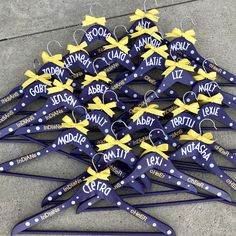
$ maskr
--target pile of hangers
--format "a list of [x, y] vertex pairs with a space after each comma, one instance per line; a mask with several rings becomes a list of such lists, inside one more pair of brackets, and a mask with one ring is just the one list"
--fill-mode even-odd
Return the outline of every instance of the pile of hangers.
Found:
[[[216, 201], [234, 206], [229, 193], [203, 180], [190, 175], [186, 172], [191, 171], [213, 174], [236, 192], [236, 182], [224, 171], [236, 171], [233, 167], [217, 166], [214, 155], [218, 153], [231, 162], [236, 165], [236, 150], [228, 150], [216, 141], [218, 136], [204, 130], [236, 130], [236, 124], [225, 111], [226, 106], [236, 110], [236, 96], [222, 90], [222, 86], [236, 86], [236, 77], [200, 55], [195, 48], [196, 38], [194, 30], [183, 31], [183, 29], [175, 28], [165, 35], [158, 31], [159, 10], [155, 9], [147, 10], [144, 2], [144, 10], [137, 9], [130, 18], [131, 26], [123, 36], [119, 38], [106, 27], [106, 17], [86, 16], [82, 23], [83, 29], [77, 29], [74, 34], [75, 45], [67, 45], [68, 54], [64, 56], [60, 54], [52, 55], [49, 50], [42, 53], [43, 64], [37, 72], [25, 71], [26, 80], [0, 99], [1, 107], [13, 101], [17, 101], [16, 105], [7, 111], [1, 112], [0, 122], [2, 126], [0, 133], [1, 142], [25, 142], [39, 144], [42, 148], [31, 153], [0, 163], [0, 170], [2, 175], [57, 181], [64, 181], [63, 185], [47, 195], [42, 202], [42, 206], [48, 208], [18, 223], [12, 230], [12, 235], [23, 233], [57, 234], [104, 235], [177, 235], [172, 227], [139, 209], [142, 208]], [[139, 232], [96, 232], [33, 230], [29, 228], [74, 206], [77, 206], [76, 215], [88, 209], [92, 211], [101, 210], [121, 209], [151, 226], [157, 233]], [[71, 180], [53, 177], [32, 175], [9, 171], [27, 163], [45, 157], [53, 151], [88, 165], [84, 172]], [[149, 204], [131, 205], [123, 199], [133, 197], [157, 196], [178, 193], [187, 193], [198, 198], [187, 200]], [[57, 138], [52, 140], [34, 138], [34, 134], [42, 133], [46, 138], [48, 132], [58, 132]], [[24, 111], [26, 107], [35, 103], [40, 99], [44, 102], [41, 108], [36, 111]], [[152, 86], [154, 90], [148, 90], [145, 95], [137, 93], [132, 85], [145, 88], [147, 84]], [[90, 207], [103, 199], [115, 205], [106, 207]], [[166, 191], [151, 192], [152, 185], [167, 187]], [[213, 122], [214, 128], [201, 126], [206, 119]], [[70, 191], [75, 191], [68, 200], [58, 200]], [[95, 49], [87, 50], [99, 40], [104, 45]], [[78, 43], [75, 37], [79, 30], [82, 34], [82, 40]], [[11, 124], [11, 119], [19, 115], [25, 116]], [[219, 77], [226, 79], [228, 83], [216, 83]], [[169, 107], [160, 108], [162, 101], [169, 102]], [[74, 147], [71, 151], [64, 151], [70, 144]], [[127, 190], [127, 194], [120, 194], [118, 189]], [[182, 90], [187, 92], [183, 95], [178, 92]], [[215, 121], [222, 126], [216, 128]], [[181, 87], [174, 87], [177, 83]]]

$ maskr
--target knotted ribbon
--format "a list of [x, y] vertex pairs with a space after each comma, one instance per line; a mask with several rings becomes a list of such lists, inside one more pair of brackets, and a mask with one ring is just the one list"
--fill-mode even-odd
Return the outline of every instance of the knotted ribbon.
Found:
[[199, 108], [199, 104], [196, 102], [190, 104], [186, 104], [181, 101], [180, 99], [176, 99], [174, 102], [174, 104], [178, 106], [178, 108], [172, 111], [173, 115], [175, 116], [185, 111], [188, 111], [195, 114], [198, 114]]
[[95, 17], [87, 15], [86, 14], [85, 19], [86, 20], [82, 21], [82, 26], [85, 27], [83, 26], [88, 26], [94, 24], [102, 25], [105, 26], [106, 22], [106, 18], [104, 17]]
[[157, 15], [160, 13], [157, 9], [152, 9], [146, 12], [142, 11], [141, 9], [137, 9], [135, 12], [135, 15], [130, 16], [130, 22], [136, 21], [139, 20], [146, 18], [154, 22], [158, 22], [159, 18]]
[[73, 81], [74, 80], [68, 79], [65, 84], [64, 84], [58, 80], [54, 80], [53, 83], [54, 87], [53, 87], [46, 89], [48, 90], [48, 94], [51, 94], [59, 92], [66, 90], [67, 90], [73, 93], [73, 89], [74, 90], [72, 86], [71, 85]]
[[31, 84], [37, 81], [41, 81], [40, 82], [49, 86], [51, 86], [52, 82], [48, 80], [52, 79], [51, 78], [51, 75], [49, 74], [36, 75], [35, 73], [30, 70], [28, 70], [25, 72], [25, 76], [29, 77], [28, 78], [22, 85], [23, 90], [24, 89]]
[[198, 71], [198, 75], [194, 76], [194, 79], [197, 81], [201, 81], [205, 79], [208, 79], [212, 81], [216, 80], [217, 76], [217, 73], [216, 72], [212, 72], [208, 73], [203, 70], [204, 69], [199, 69]]
[[106, 83], [110, 83], [112, 82], [107, 76], [106, 72], [102, 71], [103, 72], [100, 72], [96, 75], [95, 76], [85, 75], [85, 81], [82, 82], [83, 87], [87, 86], [91, 83], [95, 81], [102, 81]]
[[142, 55], [142, 59], [143, 57], [144, 59], [145, 60], [151, 56], [152, 54], [156, 53], [160, 55], [161, 56], [166, 59], [169, 55], [169, 54], [165, 51], [169, 48], [165, 45], [159, 47], [155, 47], [150, 44], [145, 45], [145, 48], [148, 49], [150, 49]]
[[169, 148], [169, 145], [167, 144], [162, 144], [157, 146], [153, 146], [148, 143], [144, 141], [140, 144], [141, 149], [142, 148], [146, 150], [140, 155], [142, 156], [148, 153], [149, 153], [153, 152], [158, 154], [164, 158], [167, 159], [169, 158], [169, 156], [163, 152], [167, 152]]
[[189, 64], [191, 64], [189, 60], [187, 59], [181, 59], [181, 60], [177, 62], [170, 60], [166, 60], [165, 65], [167, 67], [169, 67], [161, 74], [165, 76], [165, 77], [167, 76], [175, 70], [175, 68], [179, 68], [187, 71], [194, 72], [194, 67]]
[[151, 104], [148, 106], [143, 108], [141, 107], [136, 107], [131, 111], [135, 114], [130, 118], [134, 121], [135, 121], [145, 113], [148, 113], [159, 116], [163, 116], [164, 113], [165, 112], [156, 108], [160, 107], [156, 104]]
[[77, 51], [82, 51], [86, 53], [87, 54], [89, 53], [84, 49], [88, 46], [87, 42], [83, 41], [85, 42], [80, 43], [82, 44], [77, 45], [73, 45], [69, 44], [67, 47], [67, 49], [70, 53], [79, 52]]
[[106, 38], [106, 41], [111, 44], [107, 45], [106, 44], [103, 48], [105, 49], [103, 50], [106, 50], [114, 48], [118, 48], [125, 53], [128, 54], [129, 50], [130, 49], [126, 46], [128, 43], [128, 38], [127, 36], [123, 38], [119, 41], [115, 41], [117, 40], [115, 39], [110, 36]]
[[221, 93], [217, 93], [217, 94], [211, 97], [205, 96], [204, 94], [200, 94], [198, 95], [198, 99], [201, 103], [206, 104], [204, 103], [209, 103], [222, 104], [223, 99], [223, 95]]
[[125, 144], [127, 143], [131, 140], [131, 136], [128, 134], [126, 135], [121, 139], [120, 140], [116, 139], [110, 135], [106, 135], [106, 138], [105, 136], [104, 141], [107, 143], [97, 145], [97, 146], [99, 149], [98, 151], [108, 150], [109, 149], [116, 145], [117, 145], [121, 148], [128, 152], [132, 149], [131, 148]]
[[110, 169], [109, 167], [106, 169], [100, 172], [98, 172], [94, 171], [90, 166], [87, 170], [87, 174], [88, 173], [92, 176], [87, 177], [84, 181], [86, 181], [86, 184], [88, 184], [98, 179], [105, 180], [109, 180], [108, 178], [110, 175]]
[[193, 29], [186, 31], [185, 32], [178, 28], [174, 28], [171, 33], [166, 33], [166, 37], [169, 38], [176, 38], [183, 37], [187, 40], [193, 44], [195, 44], [197, 40], [196, 39], [195, 37], [196, 35], [195, 31]]
[[89, 103], [88, 105], [88, 109], [95, 110], [102, 110], [111, 117], [116, 113], [114, 112], [113, 112], [111, 108], [115, 108], [117, 106], [117, 102], [112, 102], [104, 104], [99, 97], [95, 97], [93, 100], [94, 104]]
[[192, 140], [190, 141], [194, 140], [197, 140], [207, 144], [212, 144], [216, 141], [213, 140], [213, 134], [209, 132], [202, 135], [191, 129], [191, 131], [190, 129], [186, 135], [182, 135], [180, 136], [180, 140], [188, 140], [186, 141]]
[[87, 134], [87, 133], [89, 130], [85, 128], [89, 125], [89, 121], [87, 120], [86, 119], [78, 123], [76, 123], [68, 116], [64, 116], [62, 120], [64, 123], [61, 124], [61, 127], [64, 128], [70, 128], [68, 129], [74, 128], [81, 132], [85, 134]]
[[162, 39], [161, 36], [156, 33], [157, 31], [158, 33], [158, 27], [156, 26], [154, 26], [150, 28], [143, 28], [140, 26], [138, 26], [135, 28], [137, 32], [135, 32], [131, 34], [130, 33], [131, 38], [135, 38], [145, 34], [147, 34], [151, 36], [159, 41], [163, 40]]
[[58, 54], [51, 56], [46, 52], [44, 50], [42, 53], [42, 57], [41, 55], [44, 64], [50, 62], [55, 64], [61, 67], [64, 67], [64, 62], [60, 61], [62, 60], [62, 54]]

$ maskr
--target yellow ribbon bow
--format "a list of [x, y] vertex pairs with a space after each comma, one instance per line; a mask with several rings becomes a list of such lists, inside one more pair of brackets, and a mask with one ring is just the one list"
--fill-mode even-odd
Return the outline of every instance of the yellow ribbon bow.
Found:
[[115, 41], [117, 40], [115, 39], [110, 36], [106, 38], [106, 41], [110, 43], [109, 45], [105, 45], [103, 48], [105, 49], [103, 50], [106, 50], [114, 48], [118, 48], [125, 53], [128, 54], [128, 53], [130, 49], [126, 46], [128, 43], [128, 38], [127, 36], [123, 38], [119, 41]]
[[204, 94], [200, 94], [198, 95], [198, 99], [201, 103], [205, 104], [206, 103], [211, 103], [222, 104], [223, 99], [223, 95], [220, 93], [217, 94], [211, 97], [205, 96]]
[[145, 34], [147, 34], [151, 36], [159, 41], [163, 40], [162, 39], [161, 36], [156, 33], [157, 31], [158, 33], [158, 27], [156, 26], [154, 26], [150, 28], [143, 28], [140, 26], [138, 26], [135, 28], [137, 32], [135, 32], [131, 34], [130, 33], [131, 38], [135, 38]]
[[74, 90], [72, 86], [71, 85], [73, 81], [74, 80], [68, 79], [65, 84], [64, 84], [58, 80], [54, 80], [53, 83], [54, 87], [48, 88], [47, 91], [48, 89], [48, 94], [51, 94], [59, 92], [66, 90], [68, 90], [73, 93], [73, 89]]
[[148, 153], [149, 153], [153, 152], [158, 154], [164, 158], [167, 159], [170, 157], [166, 154], [164, 152], [168, 151], [169, 147], [169, 145], [167, 144], [162, 144], [157, 146], [153, 146], [148, 143], [144, 141], [140, 144], [141, 149], [142, 148], [146, 150], [140, 155], [142, 156]]
[[48, 80], [52, 79], [51, 78], [51, 75], [49, 74], [36, 75], [35, 73], [30, 70], [28, 70], [25, 72], [25, 76], [29, 77], [28, 78], [22, 85], [23, 90], [24, 89], [31, 84], [37, 81], [41, 81], [40, 82], [49, 86], [51, 86], [52, 82]]
[[156, 108], [160, 107], [156, 104], [152, 104], [148, 106], [143, 108], [141, 107], [136, 107], [131, 111], [135, 114], [130, 118], [134, 121], [135, 121], [145, 113], [148, 113], [153, 114], [159, 116], [163, 116], [164, 113], [165, 112]]
[[127, 143], [131, 140], [131, 136], [128, 134], [126, 135], [121, 139], [120, 140], [116, 139], [110, 135], [106, 135], [106, 138], [105, 136], [104, 141], [107, 143], [97, 145], [97, 146], [99, 149], [98, 151], [108, 150], [109, 149], [116, 145], [117, 145], [126, 151], [128, 152], [132, 149], [130, 147], [125, 144]]
[[87, 120], [86, 119], [78, 123], [73, 122], [73, 120], [68, 116], [64, 116], [62, 120], [64, 123], [61, 124], [61, 127], [64, 128], [74, 128], [81, 132], [85, 134], [87, 134], [87, 133], [89, 130], [85, 128], [89, 125], [89, 121]]
[[187, 59], [181, 59], [181, 60], [177, 62], [170, 60], [166, 60], [165, 65], [167, 67], [169, 67], [161, 74], [165, 76], [165, 77], [167, 76], [172, 72], [173, 72], [175, 68], [179, 68], [187, 71], [194, 72], [194, 67], [190, 65], [192, 63]]
[[166, 33], [166, 37], [169, 38], [176, 38], [183, 37], [187, 40], [193, 44], [195, 44], [197, 40], [196, 39], [195, 37], [196, 35], [195, 31], [193, 29], [186, 31], [185, 32], [178, 28], [174, 28], [171, 33]]
[[96, 76], [85, 75], [85, 80], [86, 81], [82, 82], [83, 87], [87, 86], [91, 83], [95, 81], [104, 81], [106, 83], [110, 83], [112, 82], [107, 76], [106, 72], [102, 71], [103, 72], [99, 72]]
[[202, 135], [198, 133], [191, 129], [191, 131], [190, 129], [186, 135], [182, 135], [180, 136], [180, 140], [189, 140], [187, 141], [192, 140], [190, 141], [194, 140], [197, 140], [207, 144], [211, 144], [215, 142], [213, 139], [213, 137], [212, 133], [209, 132]]
[[154, 22], [158, 22], [159, 18], [157, 15], [160, 13], [157, 9], [152, 9], [146, 12], [142, 11], [141, 9], [137, 9], [135, 12], [135, 15], [130, 16], [130, 22], [131, 22], [143, 19], [144, 18], [146, 18]]
[[204, 69], [199, 69], [198, 71], [198, 75], [194, 76], [194, 79], [197, 81], [201, 81], [205, 79], [208, 79], [212, 81], [216, 80], [217, 76], [217, 73], [216, 72], [212, 72], [208, 73], [203, 70]]
[[82, 26], [85, 27], [83, 26], [88, 26], [93, 24], [97, 24], [105, 26], [106, 22], [106, 18], [104, 17], [95, 17], [87, 15], [86, 14], [85, 19], [86, 20], [82, 21]]
[[88, 105], [88, 109], [95, 110], [102, 110], [106, 113], [111, 117], [116, 113], [114, 112], [113, 112], [111, 108], [115, 108], [117, 106], [117, 102], [111, 102], [106, 104], [102, 103], [101, 99], [99, 97], [95, 97], [93, 100], [94, 104], [89, 103]]
[[60, 61], [62, 60], [62, 54], [58, 54], [51, 56], [46, 52], [44, 50], [42, 53], [42, 57], [41, 55], [44, 64], [50, 62], [55, 64], [61, 67], [64, 67], [64, 62]]
[[180, 99], [176, 99], [174, 102], [174, 104], [178, 106], [178, 108], [172, 111], [173, 115], [175, 116], [185, 111], [188, 111], [192, 113], [197, 114], [199, 110], [199, 104], [196, 102], [190, 104], [186, 104], [181, 101]]
[[105, 180], [109, 180], [108, 178], [110, 175], [110, 169], [109, 167], [106, 169], [100, 172], [98, 172], [94, 171], [90, 166], [87, 170], [87, 174], [88, 173], [92, 176], [87, 177], [84, 181], [86, 181], [86, 184], [88, 184], [98, 179]]
[[87, 54], [89, 53], [84, 49], [88, 46], [87, 42], [83, 41], [85, 42], [82, 42], [81, 44], [74, 46], [76, 45], [71, 45], [70, 43], [67, 47], [67, 49], [71, 54], [75, 52], [82, 51], [86, 53]]
[[144, 59], [145, 60], [151, 56], [152, 54], [156, 53], [165, 58], [165, 59], [170, 55], [165, 51], [169, 48], [165, 45], [159, 47], [155, 47], [150, 44], [145, 45], [145, 48], [148, 49], [150, 49], [142, 55], [142, 59], [143, 57]]

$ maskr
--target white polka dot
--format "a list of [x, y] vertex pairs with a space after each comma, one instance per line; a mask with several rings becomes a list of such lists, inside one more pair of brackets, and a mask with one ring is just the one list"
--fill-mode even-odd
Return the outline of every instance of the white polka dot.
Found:
[[196, 156], [193, 156], [192, 159], [195, 160], [196, 160]]
[[30, 226], [30, 222], [26, 222], [25, 225], [25, 226], [29, 227], [27, 226]]
[[133, 97], [136, 98], [137, 98], [137, 94], [134, 94]]
[[89, 201], [88, 206], [92, 206], [92, 203], [90, 202]]
[[62, 205], [62, 209], [63, 208], [66, 206]]
[[62, 192], [58, 192], [59, 197], [61, 194], [62, 196]]
[[142, 174], [141, 177], [143, 179], [146, 177], [145, 174]]
[[39, 131], [40, 129], [39, 125], [38, 127], [37, 125], [36, 130]]
[[121, 204], [121, 202], [117, 202], [117, 206], [120, 206]]
[[232, 127], [233, 125], [233, 123], [230, 123], [229, 126]]
[[121, 181], [122, 186], [124, 183], [124, 181]]
[[196, 118], [199, 120], [202, 118], [199, 116]]
[[142, 169], [142, 167], [143, 166], [139, 165], [138, 164], [137, 169], [141, 170], [139, 169]]
[[127, 211], [128, 210], [131, 208], [127, 207]]
[[135, 160], [135, 158], [131, 158], [131, 162], [134, 162]]
[[36, 218], [34, 220], [36, 223], [40, 221], [38, 220], [40, 219]]
[[125, 106], [122, 106], [123, 111], [125, 108]]
[[177, 146], [177, 143], [173, 143], [172, 146], [175, 147]]
[[173, 231], [169, 230], [167, 232], [168, 235], [172, 234], [172, 232]]
[[32, 131], [29, 129], [27, 129], [27, 133], [30, 133]]
[[171, 168], [170, 173], [174, 173], [174, 170], [172, 169]]
[[224, 76], [226, 73], [226, 71], [223, 71]]
[[138, 75], [136, 73], [133, 75], [135, 79], [136, 77], [137, 79]]
[[45, 115], [48, 113], [45, 111], [43, 111], [42, 114]]
[[134, 176], [131, 176], [132, 179], [134, 179]]
[[198, 61], [201, 59], [198, 57], [195, 59]]
[[131, 28], [130, 33], [133, 33], [135, 31], [132, 29]]
[[181, 185], [181, 181], [178, 181], [177, 184], [179, 187]]
[[56, 144], [53, 144], [52, 147], [55, 148], [56, 146]]
[[79, 199], [79, 196], [76, 196], [76, 199]]
[[52, 201], [52, 197], [49, 196], [47, 199], [49, 200], [47, 201]]
[[2, 167], [0, 167], [0, 171], [3, 171], [5, 169]]
[[72, 83], [72, 86], [75, 87], [76, 85], [76, 83]]
[[220, 175], [221, 178], [223, 178], [223, 175]]
[[74, 205], [75, 203], [75, 201], [71, 201], [71, 204]]
[[133, 70], [135, 70], [135, 67], [130, 68]]
[[210, 188], [207, 186], [206, 185], [205, 190], [208, 190]]
[[222, 193], [220, 192], [216, 194], [218, 195], [217, 196], [221, 197], [222, 195]]
[[174, 94], [174, 91], [172, 90], [170, 90], [170, 94]]
[[37, 152], [37, 156], [40, 156], [42, 154], [39, 152]]
[[191, 54], [194, 54], [196, 52], [193, 50], [191, 50]]
[[128, 93], [128, 90], [125, 90], [125, 93]]
[[155, 223], [153, 223], [152, 226], [155, 227], [158, 225]]
[[209, 165], [212, 169], [214, 166], [214, 164], [212, 163]]
[[21, 106], [24, 107], [25, 107], [25, 103], [22, 103]]
[[21, 93], [23, 93], [23, 90], [18, 91]]
[[9, 128], [8, 130], [9, 132], [13, 132], [13, 128]]
[[156, 92], [161, 93], [161, 90], [160, 89]]
[[236, 99], [236, 97], [233, 97], [234, 102]]
[[107, 129], [104, 130], [106, 134], [107, 133], [110, 131]]
[[127, 65], [130, 61], [128, 60], [126, 60]]
[[231, 76], [230, 81], [234, 81], [234, 78], [232, 77]]
[[84, 146], [87, 148], [89, 148], [89, 145], [87, 144]]
[[14, 162], [12, 161], [8, 163], [10, 164], [8, 165], [13, 166], [14, 164]]
[[185, 100], [188, 102], [192, 101], [188, 98]]
[[38, 118], [38, 122], [42, 123], [40, 122], [44, 121], [40, 118], [39, 120]]

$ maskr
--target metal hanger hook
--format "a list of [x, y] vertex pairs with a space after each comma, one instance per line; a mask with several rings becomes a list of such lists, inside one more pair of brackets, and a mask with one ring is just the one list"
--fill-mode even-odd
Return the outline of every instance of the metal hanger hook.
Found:
[[56, 40], [52, 40], [48, 42], [47, 45], [47, 50], [50, 56], [52, 56], [52, 54], [49, 48], [49, 46], [52, 42], [56, 42], [59, 46], [59, 47], [63, 48], [60, 42]]
[[196, 26], [196, 22], [194, 22], [193, 18], [192, 18], [188, 16], [186, 17], [184, 17], [181, 22], [180, 25], [181, 30], [184, 31], [183, 26], [184, 21], [188, 19], [190, 19], [191, 23], [195, 26]]
[[114, 93], [117, 101], [118, 103], [119, 101], [117, 94], [112, 90], [108, 90], [110, 89], [106, 90], [103, 94], [102, 99], [103, 105], [105, 102], [105, 94], [109, 92], [110, 92]]
[[85, 35], [86, 33], [87, 32], [83, 29], [79, 28], [75, 30], [73, 34], [73, 38], [77, 46], [78, 46], [78, 41], [76, 39], [76, 34], [78, 31], [82, 31]]
[[92, 9], [94, 5], [98, 5], [99, 6], [103, 9], [103, 5], [102, 4], [98, 2], [93, 2], [95, 3], [90, 4], [90, 14], [91, 16], [95, 16], [93, 13]]
[[155, 91], [153, 90], [149, 90], [145, 93], [144, 98], [144, 99], [146, 106], [148, 106], [147, 97], [147, 96], [150, 92], [154, 93], [157, 98], [159, 98], [159, 97]]
[[207, 118], [206, 118], [202, 120], [201, 120], [199, 124], [199, 127], [200, 135], [202, 135], [202, 124], [204, 121], [208, 121], [207, 120], [212, 122], [215, 129], [216, 131], [217, 129], [215, 122], [211, 119]]
[[157, 131], [161, 131], [165, 137], [168, 137], [165, 132], [161, 129], [159, 128], [154, 128], [156, 129], [152, 129], [149, 133], [149, 139], [152, 145], [152, 146], [156, 146], [155, 145], [151, 137], [152, 137], [152, 132]]
[[191, 91], [186, 92], [183, 96], [183, 102], [186, 104], [185, 98], [187, 94], [191, 94], [192, 95], [193, 94], [194, 95], [196, 100], [197, 100], [197, 96], [195, 92]]
[[39, 67], [41, 64], [37, 58], [35, 58], [33, 62], [33, 67], [36, 74], [37, 72], [36, 62], [37, 63]]
[[101, 152], [97, 153], [92, 157], [92, 163], [94, 168], [97, 173], [98, 173], [98, 170], [94, 162], [94, 158], [98, 155], [102, 155], [105, 156], [105, 154]]
[[114, 121], [111, 126], [111, 130], [114, 136], [117, 138], [117, 134], [115, 133], [113, 128], [114, 124], [119, 123], [123, 123], [126, 128], [129, 128], [127, 124], [122, 120], [116, 120], [118, 121]]
[[62, 67], [61, 69], [65, 69], [69, 71], [70, 71], [71, 74], [75, 76], [76, 75], [70, 68], [66, 67]]
[[[87, 109], [85, 109], [87, 108], [81, 105], [78, 105], [74, 107], [74, 109], [78, 107], [80, 107], [84, 109], [87, 116], [88, 112]], [[75, 115], [75, 110], [72, 111], [72, 116], [74, 120], [75, 123], [77, 123], [77, 121]]]
[[126, 26], [121, 24], [122, 25], [119, 25], [115, 26], [114, 30], [113, 31], [114, 36], [116, 40], [117, 42], [118, 40], [118, 36], [117, 38], [116, 32], [117, 28], [121, 27], [125, 29], [126, 33], [130, 34], [129, 33], [128, 30]]
[[[147, 9], [146, 4], [147, 0], [144, 0], [143, 6], [144, 12], [147, 12]], [[156, 7], [158, 7], [158, 5], [157, 0], [155, 0]]]
[[92, 64], [93, 68], [95, 73], [98, 74], [96, 69], [95, 66], [95, 62], [98, 60], [102, 60], [108, 65], [110, 65], [104, 57], [98, 57], [95, 59], [94, 60]]
[[214, 64], [217, 65], [216, 60], [213, 58], [206, 58], [203, 62], [202, 66], [205, 72], [207, 72], [205, 65], [206, 62], [209, 61], [213, 61]]

